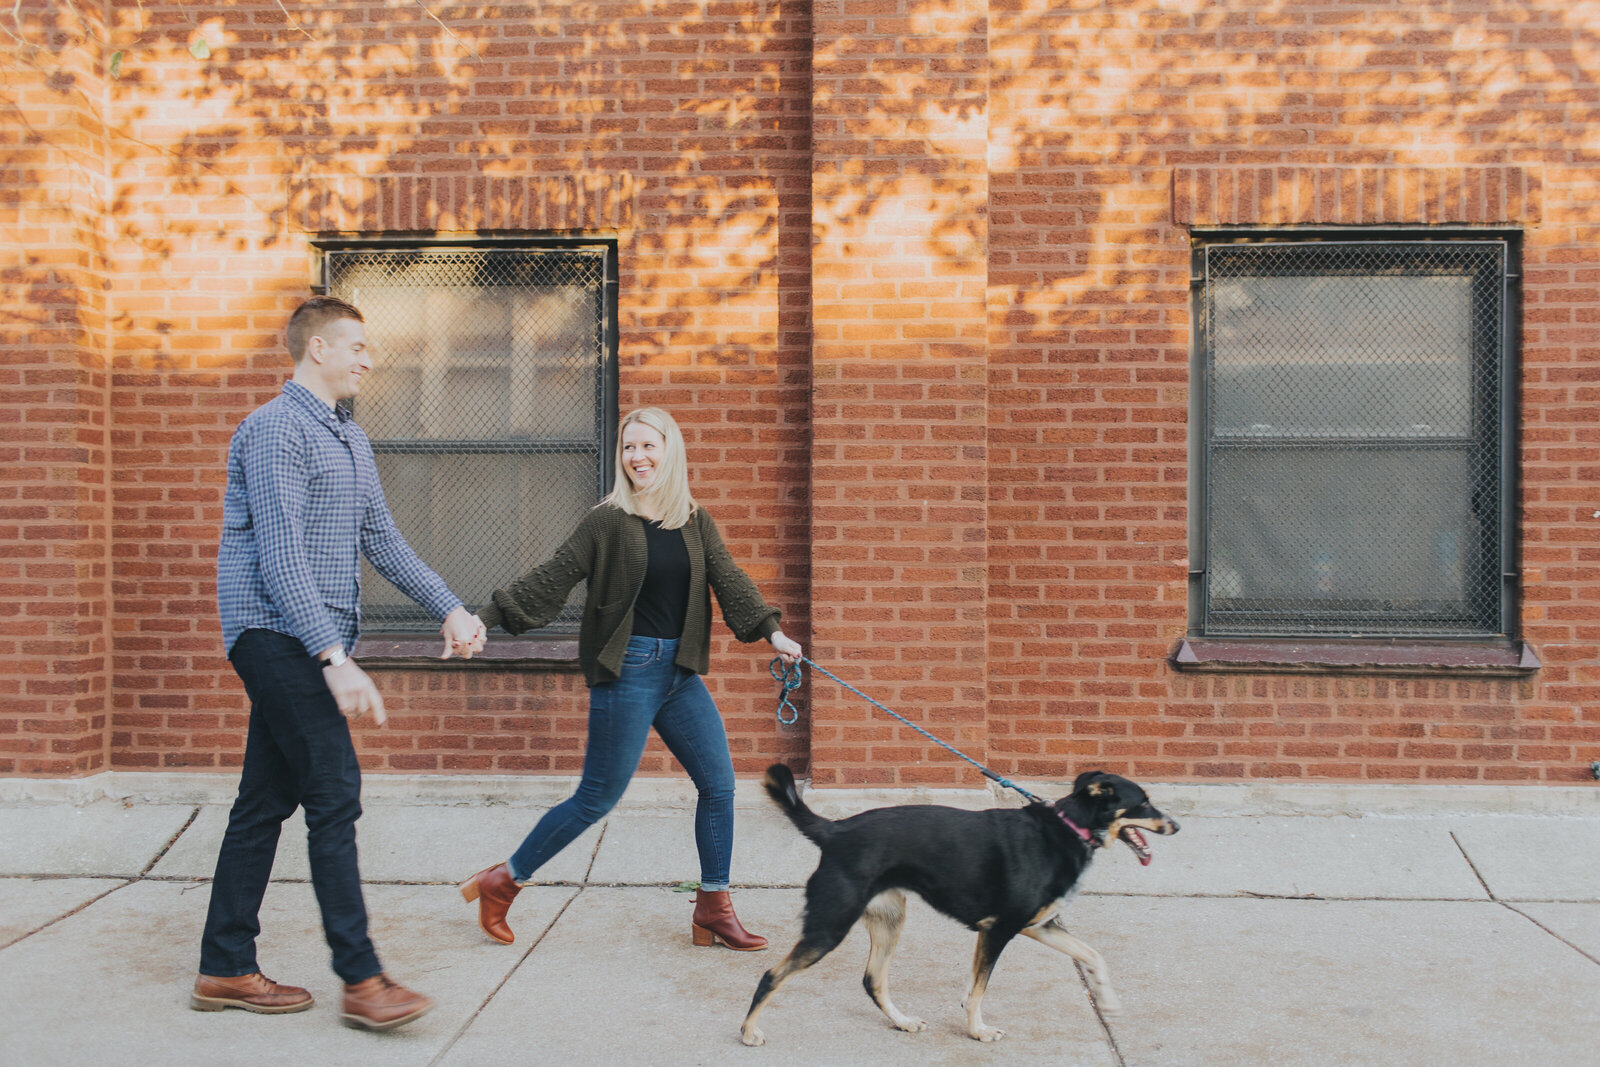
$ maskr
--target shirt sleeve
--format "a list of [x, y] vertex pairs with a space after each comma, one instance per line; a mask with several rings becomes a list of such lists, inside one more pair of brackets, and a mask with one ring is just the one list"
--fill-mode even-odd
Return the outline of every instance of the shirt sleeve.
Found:
[[371, 479], [372, 488], [365, 503], [360, 534], [361, 551], [379, 573], [410, 598], [441, 620], [463, 604], [439, 576], [418, 557], [399, 530], [386, 503], [375, 469]]
[[260, 572], [267, 594], [311, 656], [344, 642], [340, 630], [328, 612], [305, 551], [307, 467], [304, 445], [298, 429], [286, 420], [264, 420], [245, 441], [242, 455], [251, 525], [255, 531]]

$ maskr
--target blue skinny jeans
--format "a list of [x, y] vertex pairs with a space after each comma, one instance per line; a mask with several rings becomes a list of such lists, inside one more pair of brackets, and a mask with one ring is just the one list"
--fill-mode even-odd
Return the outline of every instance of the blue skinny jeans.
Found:
[[575, 794], [546, 813], [508, 861], [509, 872], [516, 882], [526, 883], [540, 867], [615, 807], [636, 770], [653, 726], [675, 758], [685, 767], [698, 790], [695, 830], [702, 889], [712, 891], [728, 889], [732, 854], [734, 773], [723, 721], [700, 676], [673, 663], [679, 640], [634, 636], [629, 639], [620, 678], [591, 688], [587, 743], [582, 777]]

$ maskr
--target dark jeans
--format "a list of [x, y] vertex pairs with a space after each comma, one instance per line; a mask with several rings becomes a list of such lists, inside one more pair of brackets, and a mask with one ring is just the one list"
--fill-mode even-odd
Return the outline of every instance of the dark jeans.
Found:
[[702, 886], [708, 890], [727, 889], [732, 855], [734, 775], [726, 734], [720, 715], [700, 676], [674, 664], [678, 640], [632, 636], [629, 641], [620, 678], [591, 688], [588, 734], [582, 778], [575, 794], [546, 813], [508, 862], [510, 873], [519, 882], [526, 881], [537, 869], [614, 807], [636, 770], [653, 726], [698, 788], [695, 830]]
[[218, 857], [201, 949], [200, 973], [217, 976], [237, 976], [258, 971], [254, 944], [260, 930], [258, 914], [274, 862], [282, 822], [301, 806], [305, 808], [311, 875], [335, 972], [345, 983], [356, 983], [379, 973], [381, 968], [367, 932], [367, 916], [358, 873], [355, 824], [361, 813], [359, 767], [348, 727], [323, 679], [321, 668], [294, 637], [262, 629], [250, 629], [237, 639], [229, 657], [251, 700], [249, 730], [239, 788]]

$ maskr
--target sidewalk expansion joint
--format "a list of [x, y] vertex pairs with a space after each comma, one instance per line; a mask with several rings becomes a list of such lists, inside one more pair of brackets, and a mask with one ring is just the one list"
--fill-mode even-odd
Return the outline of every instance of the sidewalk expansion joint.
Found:
[[592, 852], [582, 880], [587, 884], [593, 871], [599, 852], [609, 828], [610, 823], [607, 819], [601, 826]]
[[55, 917], [35, 928], [20, 935], [12, 940], [0, 945], [0, 952], [80, 913], [114, 893], [140, 880], [136, 878], [123, 881], [121, 885], [114, 886], [84, 902], [71, 910]]
[[576, 899], [585, 890], [579, 886], [576, 893], [571, 894], [556, 913], [522, 954], [429, 1062], [429, 1067], [435, 1067], [443, 1061], [453, 1047], [473, 1024], [511, 978], [534, 952]]
[[1184, 900], [1217, 900], [1240, 899], [1278, 900], [1309, 902], [1383, 902], [1408, 903], [1496, 903], [1494, 899], [1482, 896], [1403, 896], [1372, 894], [1281, 893], [1247, 890], [1228, 890], [1224, 891], [1168, 892], [1161, 893], [1117, 892], [1082, 893], [1080, 899], [1089, 897]]
[[[602, 823], [581, 882], [576, 883], [559, 881], [532, 883], [544, 886], [562, 886], [577, 889], [564, 902], [555, 915], [500, 980], [443, 1046], [429, 1063], [429, 1067], [434, 1067], [443, 1061], [450, 1051], [539, 946], [572, 904], [591, 884], [589, 880], [609, 825], [608, 821]], [[413, 884], [434, 884], [430, 883], [408, 883]]]
[[[1571, 897], [1405, 896], [1373, 894], [1341, 895], [1318, 893], [1277, 893], [1249, 890], [1175, 892], [1091, 891], [1080, 893], [1080, 898], [1192, 900], [1276, 900], [1312, 902], [1473, 903], [1571, 903]], [[19, 872], [0, 874], [0, 882], [12, 880], [117, 880], [198, 886], [211, 883], [212, 877], [181, 874], [134, 874], [125, 872]], [[673, 878], [659, 881], [530, 880], [529, 886], [581, 889], [657, 889], [679, 892], [684, 880]], [[456, 888], [456, 880], [426, 879], [384, 879], [362, 877], [362, 886]], [[773, 891], [802, 892], [805, 886], [800, 883], [777, 883], [735, 882], [733, 888], [740, 891]], [[310, 885], [309, 876], [276, 876], [271, 879], [272, 884]]]
[[148, 875], [152, 870], [195, 821], [201, 811], [201, 807], [196, 806], [182, 825], [156, 853], [139, 873], [137, 877], [141, 879]]
[[1126, 1067], [1126, 1062], [1117, 1042], [1108, 1020], [1101, 1010], [1100, 1004], [1090, 989], [1084, 965], [1074, 960], [1073, 965], [1089, 999], [1091, 1008], [1114, 1058], [1117, 1067]]
[[1460, 840], [1456, 832], [1452, 830], [1450, 836], [1474, 875], [1484, 890], [1490, 900], [1496, 900], [1497, 898], [1463, 844]]
[[1542, 922], [1508, 902], [1500, 902], [1502, 906], [1525, 919], [1546, 934], [1567, 946], [1591, 962], [1600, 965], [1600, 958], [1586, 950], [1567, 938], [1556, 932]]

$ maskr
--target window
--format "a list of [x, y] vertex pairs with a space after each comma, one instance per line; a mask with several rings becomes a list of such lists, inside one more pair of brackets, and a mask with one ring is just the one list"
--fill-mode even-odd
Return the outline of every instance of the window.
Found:
[[1191, 619], [1195, 633], [1220, 636], [1483, 637], [1512, 632], [1509, 430], [1511, 244], [1479, 235], [1427, 240], [1271, 239], [1255, 234], [1196, 239], [1196, 335], [1193, 459], [1196, 525], [1191, 532]]
[[[352, 405], [373, 446], [389, 506], [409, 543], [470, 606], [550, 553], [608, 488], [610, 445], [616, 421], [615, 260], [611, 246], [567, 245], [505, 247], [325, 247], [326, 290], [362, 309], [374, 365]], [[363, 562], [363, 628], [370, 632], [434, 632], [439, 624]], [[553, 629], [574, 628], [577, 608], [571, 604]]]

